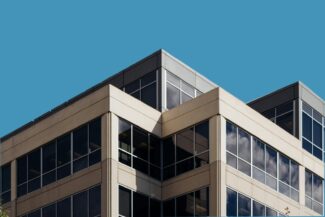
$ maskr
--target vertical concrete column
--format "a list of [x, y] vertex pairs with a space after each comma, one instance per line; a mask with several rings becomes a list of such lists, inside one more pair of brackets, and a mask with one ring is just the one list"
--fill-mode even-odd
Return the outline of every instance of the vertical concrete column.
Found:
[[165, 70], [162, 66], [160, 70], [161, 74], [160, 72], [161, 80], [161, 106], [162, 110], [160, 111], [165, 111], [167, 110], [166, 99], [167, 98], [166, 93], [166, 68]]
[[108, 177], [109, 169], [108, 161], [109, 155], [109, 144], [110, 136], [109, 132], [110, 126], [110, 113], [105, 113], [101, 118], [101, 142], [102, 140], [101, 165], [102, 173], [101, 180], [101, 216], [106, 217], [110, 215], [108, 215], [109, 211], [109, 200], [108, 196], [109, 188], [109, 181]]
[[299, 192], [299, 203], [303, 206], [305, 206], [305, 168], [303, 166], [299, 165], [299, 189], [300, 187]]
[[17, 189], [17, 177], [16, 173], [17, 169], [17, 163], [16, 159], [12, 161], [11, 162], [11, 203], [10, 216], [12, 217], [16, 216], [16, 207]]
[[226, 142], [226, 119], [220, 115], [217, 116], [218, 142], [218, 151], [217, 149], [218, 163], [221, 165], [217, 168], [219, 169], [218, 173], [219, 187], [218, 192], [219, 198], [218, 196], [218, 201], [220, 205], [220, 209], [218, 213], [218, 216], [226, 216], [226, 208], [227, 204], [226, 199], [227, 195], [226, 190]]
[[209, 144], [210, 150], [209, 154], [210, 166], [210, 172], [209, 203], [209, 215], [212, 216], [219, 216], [218, 213], [218, 207], [219, 209], [218, 200], [218, 169], [217, 167], [219, 166], [217, 160], [218, 156], [217, 155], [218, 137], [217, 120], [217, 116], [213, 116], [209, 121]]

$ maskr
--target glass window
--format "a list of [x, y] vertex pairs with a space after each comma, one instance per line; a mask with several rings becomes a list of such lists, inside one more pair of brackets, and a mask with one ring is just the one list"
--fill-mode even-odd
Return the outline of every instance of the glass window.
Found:
[[155, 165], [159, 167], [160, 167], [161, 157], [161, 150], [160, 139], [157, 137], [153, 135], [150, 135], [150, 163]]
[[127, 93], [131, 93], [135, 92], [135, 91], [140, 89], [140, 81], [139, 79], [125, 86], [125, 92]]
[[259, 168], [264, 171], [265, 169], [265, 145], [261, 142], [258, 140], [254, 138], [253, 141], [253, 165]]
[[299, 189], [299, 165], [291, 160], [290, 165], [290, 171], [291, 181], [290, 185], [296, 189]]
[[311, 116], [310, 118], [307, 114], [303, 113], [303, 137], [307, 138], [310, 141], [312, 141], [312, 121]]
[[322, 148], [322, 128], [321, 124], [317, 123], [319, 122], [313, 121], [313, 143], [320, 148]]
[[93, 151], [101, 147], [101, 118], [98, 118], [89, 123], [89, 147], [90, 151]]
[[141, 78], [141, 85], [142, 87], [147, 85], [156, 81], [156, 71], [152, 71], [154, 72], [151, 72], [147, 74]]
[[73, 157], [74, 159], [78, 159], [88, 153], [88, 132], [87, 125], [86, 125], [82, 127], [81, 127], [73, 132]]
[[227, 189], [227, 216], [237, 216], [237, 192], [234, 191], [230, 189]]
[[274, 210], [270, 208], [266, 207], [266, 216], [277, 216], [277, 212]]
[[119, 147], [124, 150], [128, 152], [131, 152], [131, 124], [121, 119], [119, 119]]
[[255, 201], [253, 201], [253, 216], [266, 216], [265, 213], [265, 206]]
[[119, 214], [122, 216], [127, 217], [131, 217], [131, 191], [127, 189], [120, 186], [119, 189]]
[[194, 137], [193, 128], [189, 128], [191, 129], [187, 129], [182, 132], [177, 134], [176, 137], [176, 155], [177, 161], [179, 161], [187, 158], [193, 156], [194, 152]]
[[193, 99], [193, 97], [189, 96], [189, 95], [182, 91], [181, 92], [181, 104], [182, 104], [188, 101]]
[[244, 173], [249, 176], [251, 175], [251, 168], [250, 164], [249, 164], [244, 161], [240, 159], [238, 159], [238, 170]]
[[150, 217], [157, 217], [155, 216], [160, 217], [161, 215], [161, 202], [157, 200], [153, 199], [150, 199]]
[[176, 164], [176, 175], [179, 175], [188, 171], [190, 171], [194, 169], [194, 160], [193, 158], [189, 158], [189, 159], [184, 160]]
[[277, 116], [279, 116], [283, 114], [293, 110], [293, 102], [288, 102], [290, 103], [286, 103], [281, 105], [276, 108]]
[[308, 194], [308, 196], [312, 197], [312, 173], [307, 170], [305, 172], [305, 192], [307, 196]]
[[266, 147], [266, 156], [265, 154], [266, 162], [266, 172], [270, 174], [275, 177], [277, 177], [277, 152], [273, 149], [267, 146]]
[[205, 188], [195, 192], [195, 216], [208, 216], [209, 214], [209, 189], [207, 188]]
[[57, 205], [57, 216], [60, 217], [70, 217], [71, 215], [71, 201], [70, 197], [68, 198], [67, 198], [63, 200], [58, 202]]
[[179, 88], [180, 88], [180, 79], [170, 73], [167, 72], [167, 81]]
[[190, 193], [185, 195], [176, 198], [176, 216], [194, 216], [194, 193]]
[[175, 163], [175, 149], [174, 136], [166, 138], [163, 142], [163, 165], [166, 166]]
[[40, 149], [38, 149], [28, 154], [28, 180], [30, 180], [32, 179], [40, 176], [40, 167], [41, 163], [40, 158]]
[[240, 129], [238, 129], [238, 156], [245, 160], [249, 162], [251, 162], [251, 152], [250, 139], [250, 135], [246, 132]]
[[18, 171], [17, 177], [18, 175], [17, 179], [18, 185], [23, 183], [27, 181], [27, 155], [22, 157], [17, 160], [17, 173]]
[[54, 169], [56, 166], [56, 145], [55, 141], [52, 142], [46, 145], [42, 148], [42, 154], [43, 168], [43, 173], [45, 173], [49, 171]]
[[179, 89], [178, 89], [172, 85], [168, 83], [167, 84], [167, 108], [170, 109], [171, 109], [179, 105], [180, 103], [180, 93]]
[[141, 101], [142, 101], [148, 105], [154, 108], [158, 107], [157, 106], [157, 90], [156, 83], [154, 83], [141, 89]]
[[28, 217], [41, 217], [41, 209], [37, 209], [39, 210], [33, 211], [33, 212], [28, 214]]
[[149, 149], [148, 140], [148, 133], [147, 133], [139, 128], [134, 126], [133, 127], [133, 154], [145, 160], [148, 160], [148, 153]]
[[276, 119], [276, 123], [285, 130], [291, 134], [293, 134], [293, 112], [288, 112], [290, 113], [287, 113], [283, 115], [277, 117]]
[[196, 154], [195, 161], [195, 168], [196, 168], [200, 167], [209, 163], [209, 152], [204, 152], [203, 154], [197, 155]]
[[251, 216], [251, 199], [243, 195], [239, 194], [238, 195], [238, 216]]
[[196, 153], [200, 153], [205, 151], [209, 149], [209, 122], [207, 121], [205, 122], [204, 122], [195, 126], [195, 151]]
[[163, 216], [166, 217], [175, 217], [175, 200], [173, 199], [166, 201], [163, 202]]
[[88, 204], [87, 191], [83, 191], [85, 192], [82, 192], [73, 196], [73, 216], [76, 217], [88, 217]]
[[226, 142], [227, 150], [236, 155], [237, 155], [237, 130], [236, 126], [228, 122], [227, 121], [226, 128], [227, 135]]
[[50, 205], [46, 207], [42, 208], [42, 217], [56, 217], [56, 204], [51, 204], [53, 205]]
[[148, 217], [149, 215], [149, 199], [147, 196], [140, 194], [136, 192], [133, 192], [133, 217]]
[[101, 215], [101, 186], [96, 186], [96, 187], [89, 189], [89, 201], [88, 199], [89, 207], [89, 217], [96, 217]]
[[60, 166], [65, 164], [71, 161], [71, 139], [70, 134], [65, 134], [67, 135], [62, 136], [57, 139], [57, 165]]
[[279, 179], [284, 182], [288, 184], [289, 184], [289, 159], [283, 155], [281, 154], [278, 156], [280, 157], [279, 164]]
[[5, 192], [11, 189], [11, 167], [10, 163], [1, 167], [1, 187], [0, 185], [1, 189], [1, 193]]

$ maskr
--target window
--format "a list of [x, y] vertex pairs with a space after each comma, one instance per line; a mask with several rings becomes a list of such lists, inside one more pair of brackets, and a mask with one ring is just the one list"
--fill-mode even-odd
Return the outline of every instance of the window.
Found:
[[99, 217], [101, 214], [101, 204], [100, 197], [101, 199], [100, 185], [88, 189], [73, 195], [72, 195], [64, 199], [38, 209], [24, 215], [20, 217], [70, 217], [73, 212], [73, 216], [82, 217]]
[[321, 215], [323, 214], [323, 179], [310, 171], [306, 169], [305, 172], [305, 206], [313, 210]]
[[0, 192], [0, 205], [9, 202], [11, 199], [11, 167], [10, 163], [7, 164], [0, 167], [0, 175], [1, 179]]
[[166, 104], [167, 109], [171, 109], [175, 107], [200, 95], [203, 93], [199, 91], [192, 86], [176, 76], [169, 72], [167, 72], [166, 94], [167, 98], [167, 106]]
[[[58, 180], [70, 175], [72, 172], [76, 172], [101, 161], [101, 119], [97, 118], [82, 126], [77, 129], [59, 137], [35, 150], [17, 159], [17, 193], [18, 197], [38, 189], [42, 186], [45, 186]], [[73, 162], [71, 158], [71, 153], [73, 153]]]
[[281, 214], [274, 210], [268, 207], [263, 204], [256, 201], [227, 187], [227, 216], [278, 216], [278, 213], [281, 217]]
[[154, 178], [159, 180], [161, 179], [160, 164], [160, 157], [161, 153], [160, 148], [160, 140], [157, 136], [152, 135], [138, 127], [120, 118], [119, 121], [119, 162], [127, 165], [132, 167], [137, 170]]
[[121, 186], [119, 186], [119, 217], [160, 217], [161, 215], [161, 202], [157, 200], [145, 195], [137, 192], [134, 192]]
[[175, 216], [179, 217], [184, 216], [208, 216], [209, 214], [209, 208], [208, 204], [209, 198], [209, 188], [203, 188], [197, 191], [188, 193], [180, 196], [163, 202], [163, 216], [167, 217], [168, 216]]
[[142, 77], [129, 84], [124, 87], [124, 91], [129, 94], [145, 103], [150, 106], [156, 109], [158, 108], [157, 101], [158, 97], [157, 96], [157, 73], [158, 72], [154, 71], [150, 73], [149, 73]]
[[164, 152], [163, 161], [164, 159], [163, 166], [164, 166], [163, 171], [164, 180], [186, 172], [194, 169], [200, 167], [209, 163], [209, 121], [204, 121], [204, 122], [197, 124], [171, 136], [163, 140], [163, 154]]
[[[227, 151], [226, 156], [228, 165], [235, 168], [249, 176], [267, 185], [273, 189], [297, 201], [299, 200], [299, 165], [294, 161], [278, 152], [257, 138], [251, 135], [230, 122], [226, 122], [226, 147]], [[252, 161], [251, 158], [251, 152], [252, 154]]]
[[302, 125], [303, 130], [302, 139], [302, 145], [305, 150], [312, 154], [316, 157], [321, 160], [323, 159], [323, 144], [321, 144], [325, 142], [322, 141], [323, 133], [325, 134], [323, 131], [322, 120], [322, 115], [310, 106], [304, 102], [303, 103]]

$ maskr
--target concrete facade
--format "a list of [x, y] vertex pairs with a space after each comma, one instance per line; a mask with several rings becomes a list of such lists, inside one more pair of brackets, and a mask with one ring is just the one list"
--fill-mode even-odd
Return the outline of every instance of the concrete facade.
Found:
[[[322, 161], [316, 158], [303, 149], [299, 132], [293, 136], [267, 119], [256, 110], [261, 112], [290, 100], [302, 99], [324, 115], [325, 111], [324, 103], [300, 83], [289, 87], [285, 90], [286, 96], [271, 95], [264, 99], [270, 104], [255, 101], [249, 106], [205, 78], [164, 51], [159, 51], [133, 65], [107, 80], [24, 127], [5, 136], [1, 140], [1, 165], [11, 164], [11, 201], [2, 205], [8, 212], [10, 216], [20, 216], [91, 187], [100, 184], [101, 188], [101, 211], [100, 216], [119, 216], [119, 185], [161, 201], [165, 201], [209, 186], [209, 195], [208, 200], [210, 216], [227, 216], [227, 188], [234, 190], [275, 210], [280, 214], [286, 214], [292, 216], [311, 216], [319, 214], [305, 206], [305, 168], [324, 179], [324, 165]], [[176, 176], [167, 180], [157, 180], [119, 161], [119, 121], [120, 117], [160, 138], [165, 138], [203, 121], [208, 120], [209, 126], [209, 163], [192, 170]], [[19, 197], [17, 195], [17, 158], [22, 156], [58, 137], [98, 117], [101, 119], [101, 162], [90, 166], [62, 179]], [[227, 132], [226, 125], [227, 121], [232, 123], [248, 132], [299, 164], [299, 201], [294, 200], [241, 172], [227, 164]], [[157, 109], [153, 108], [124, 92], [122, 87], [155, 70], [158, 76], [157, 89]], [[166, 77], [166, 72], [171, 72], [204, 94], [182, 104], [172, 109], [167, 110]], [[301, 109], [301, 103], [297, 103], [299, 110]], [[300, 112], [295, 112], [298, 119]], [[297, 129], [301, 128], [297, 121]]]

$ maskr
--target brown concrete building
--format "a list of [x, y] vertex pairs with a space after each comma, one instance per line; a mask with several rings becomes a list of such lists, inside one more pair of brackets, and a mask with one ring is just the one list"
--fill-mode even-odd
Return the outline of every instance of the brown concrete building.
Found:
[[255, 101], [247, 105], [164, 51], [160, 50], [11, 133], [1, 138], [1, 195], [3, 206], [11, 216], [36, 217], [65, 217], [126, 216], [130, 217], [177, 216], [268, 216], [281, 215], [304, 216], [323, 215], [323, 186], [324, 174], [323, 153], [325, 126], [325, 102], [299, 82]]

